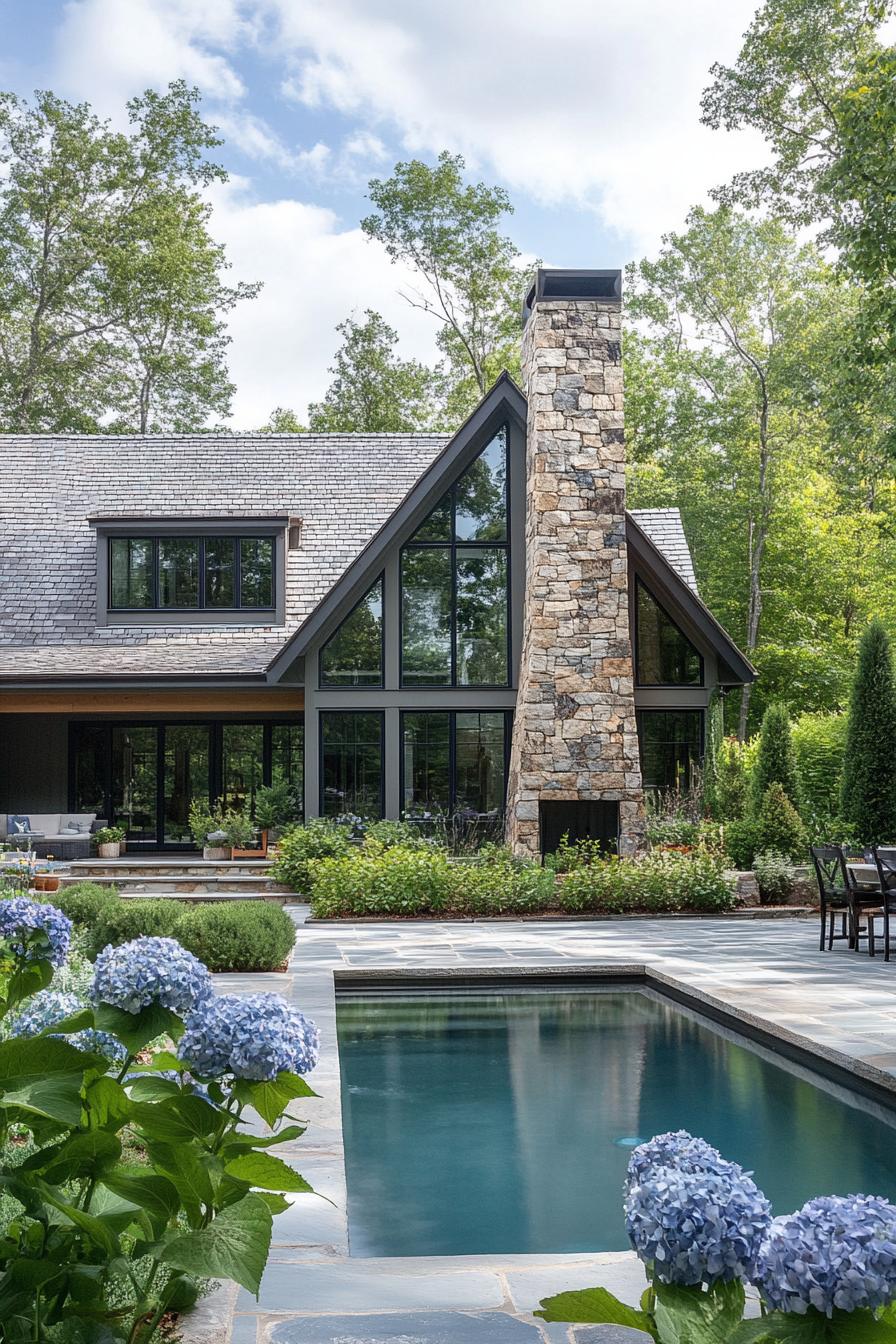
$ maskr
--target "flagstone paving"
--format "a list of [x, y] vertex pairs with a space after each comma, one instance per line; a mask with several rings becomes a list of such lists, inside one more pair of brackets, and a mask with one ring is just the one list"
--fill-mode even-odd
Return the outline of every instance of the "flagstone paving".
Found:
[[566, 1289], [600, 1283], [635, 1305], [645, 1282], [640, 1266], [631, 1254], [364, 1259], [349, 1255], [333, 978], [402, 974], [539, 975], [631, 973], [680, 989], [712, 1011], [723, 1009], [788, 1046], [798, 1045], [853, 1073], [855, 1078], [896, 1091], [896, 966], [840, 946], [820, 954], [815, 920], [634, 919], [617, 921], [306, 923], [307, 910], [296, 905], [290, 911], [301, 928], [287, 974], [215, 977], [222, 992], [281, 991], [320, 1024], [322, 1039], [321, 1061], [311, 1080], [320, 1098], [306, 1104], [310, 1126], [304, 1139], [279, 1151], [327, 1198], [301, 1194], [275, 1222], [273, 1245], [258, 1300], [228, 1284], [204, 1303], [187, 1324], [185, 1344], [467, 1344], [625, 1344], [620, 1328], [549, 1326], [530, 1315], [541, 1297]]

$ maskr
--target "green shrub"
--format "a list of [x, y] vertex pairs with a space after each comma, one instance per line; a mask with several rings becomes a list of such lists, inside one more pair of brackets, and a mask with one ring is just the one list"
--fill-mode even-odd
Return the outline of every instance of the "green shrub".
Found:
[[298, 823], [301, 813], [301, 803], [297, 786], [284, 780], [269, 786], [260, 788], [255, 795], [255, 820], [258, 827], [269, 831], [284, 828]]
[[605, 856], [600, 841], [594, 839], [582, 838], [570, 843], [568, 834], [564, 833], [555, 852], [545, 856], [544, 864], [555, 873], [565, 873], [588, 865]]
[[426, 835], [422, 826], [402, 820], [383, 819], [364, 823], [364, 845], [372, 849], [378, 847], [383, 850], [398, 847], [406, 849], [432, 849], [438, 847], [435, 841]]
[[453, 912], [475, 915], [521, 914], [552, 908], [556, 905], [556, 879], [553, 871], [535, 864], [525, 864], [510, 859], [482, 864], [455, 864], [452, 868], [452, 888], [448, 903]]
[[739, 871], [746, 871], [752, 868], [754, 858], [760, 847], [759, 821], [753, 817], [742, 817], [728, 823], [724, 828], [724, 847], [733, 868]]
[[173, 929], [173, 936], [212, 971], [269, 971], [279, 969], [286, 961], [295, 943], [295, 927], [291, 918], [280, 906], [262, 901], [241, 901], [228, 904], [201, 904], [183, 909]]
[[726, 737], [719, 747], [716, 759], [715, 771], [713, 816], [720, 822], [729, 822], [741, 819], [746, 812], [749, 793], [749, 784], [747, 764], [748, 750], [736, 737]]
[[755, 811], [759, 811], [769, 788], [774, 784], [779, 784], [788, 798], [792, 800], [797, 798], [797, 785], [796, 762], [791, 735], [790, 715], [785, 705], [776, 702], [767, 708], [763, 717], [752, 781], [753, 804]]
[[808, 713], [800, 716], [793, 724], [792, 736], [797, 768], [797, 804], [805, 822], [814, 829], [836, 816], [839, 806], [847, 723], [847, 716], [842, 713]]
[[721, 858], [700, 850], [690, 854], [656, 851], [643, 858], [629, 860], [610, 857], [569, 873], [560, 881], [558, 895], [560, 907], [571, 912], [585, 911], [620, 913], [628, 911], [721, 910], [730, 908], [734, 900], [732, 884], [724, 875], [724, 866]]
[[857, 670], [851, 693], [844, 756], [841, 796], [843, 818], [848, 828], [866, 844], [896, 840], [896, 762], [893, 746], [896, 741], [896, 695], [889, 639], [881, 622], [873, 620], [860, 641]]
[[182, 908], [177, 901], [165, 899], [119, 899], [100, 908], [96, 917], [86, 934], [88, 955], [94, 958], [108, 944], [116, 946], [142, 936], [172, 937]]
[[779, 783], [775, 781], [766, 791], [759, 811], [756, 852], [776, 851], [787, 856], [792, 860], [801, 860], [806, 856], [807, 839], [805, 828], [797, 811]]
[[302, 895], [310, 894], [312, 882], [310, 864], [315, 861], [348, 855], [354, 848], [345, 827], [325, 818], [311, 819], [306, 825], [293, 828], [287, 831], [279, 842], [277, 859], [270, 870], [272, 880], [287, 886], [292, 892]]
[[46, 899], [61, 910], [70, 918], [77, 929], [90, 929], [97, 921], [108, 907], [118, 903], [117, 890], [113, 887], [87, 881], [60, 888], [57, 892], [48, 895]]
[[310, 860], [313, 914], [318, 917], [342, 915], [407, 915], [443, 912], [447, 908], [452, 887], [452, 866], [442, 850], [423, 851], [397, 847], [383, 851], [361, 850], [335, 857]]
[[786, 855], [775, 851], [766, 851], [757, 855], [753, 864], [753, 870], [756, 876], [762, 904], [786, 904], [790, 896], [793, 885], [793, 873], [791, 861]]
[[657, 817], [648, 817], [645, 835], [649, 844], [654, 847], [666, 845], [691, 846], [697, 843], [700, 831], [700, 824], [685, 817]]

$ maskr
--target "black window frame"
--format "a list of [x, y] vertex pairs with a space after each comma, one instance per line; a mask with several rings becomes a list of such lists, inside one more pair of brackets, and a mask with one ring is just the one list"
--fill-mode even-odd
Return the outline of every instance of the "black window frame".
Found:
[[438, 708], [421, 706], [402, 708], [399, 718], [399, 789], [400, 811], [402, 816], [406, 814], [405, 797], [406, 778], [404, 745], [406, 718], [411, 715], [419, 716], [424, 714], [447, 715], [449, 722], [448, 778], [449, 790], [449, 801], [446, 815], [450, 818], [456, 816], [457, 792], [457, 740], [456, 719], [458, 714], [491, 714], [502, 715], [504, 722], [504, 795], [499, 813], [500, 818], [506, 815], [513, 718], [514, 710], [489, 707]]
[[[398, 639], [399, 683], [400, 689], [441, 691], [448, 689], [481, 690], [506, 689], [512, 685], [512, 550], [510, 425], [506, 422], [495, 428], [451, 484], [418, 525], [415, 536], [446, 497], [450, 499], [449, 516], [449, 539], [445, 541], [417, 540], [412, 537], [400, 546], [398, 561]], [[505, 556], [506, 676], [505, 681], [481, 683], [459, 682], [457, 676], [457, 554], [484, 549], [502, 551]], [[438, 550], [450, 553], [451, 607], [450, 680], [442, 683], [405, 681], [404, 639], [403, 560], [405, 552], [411, 550]], [[504, 492], [505, 534], [502, 541], [476, 540], [457, 541], [457, 490], [459, 482], [496, 437], [504, 432], [505, 472]]]
[[[276, 535], [270, 531], [256, 532], [249, 530], [231, 533], [214, 531], [181, 533], [151, 533], [144, 530], [132, 533], [111, 533], [106, 537], [107, 579], [106, 607], [109, 614], [172, 613], [187, 613], [200, 612], [226, 615], [233, 612], [276, 613], [278, 598], [277, 565], [278, 548]], [[198, 543], [199, 584], [197, 605], [186, 606], [160, 605], [160, 543], [169, 539]], [[113, 604], [113, 542], [143, 541], [152, 543], [151, 606], [122, 606]], [[266, 605], [243, 604], [241, 587], [242, 545], [243, 540], [268, 541], [271, 549], [271, 603]], [[206, 541], [213, 540], [219, 542], [225, 538], [229, 539], [233, 547], [234, 605], [206, 605]]]
[[[317, 656], [317, 683], [319, 688], [328, 691], [382, 690], [385, 686], [386, 610], [386, 577], [384, 569], [341, 620], [319, 649]], [[363, 604], [378, 584], [380, 588], [381, 611], [380, 624], [380, 677], [377, 683], [334, 683], [324, 680], [323, 657], [328, 647], [355, 613]]]
[[324, 788], [325, 784], [324, 759], [325, 748], [324, 735], [324, 719], [329, 716], [340, 716], [364, 714], [378, 719], [380, 728], [379, 811], [379, 819], [385, 818], [385, 784], [386, 750], [385, 710], [362, 708], [321, 708], [318, 713], [318, 815], [322, 817], [332, 815], [325, 810]]
[[[639, 689], [664, 689], [679, 690], [683, 688], [700, 689], [705, 687], [705, 660], [703, 654], [696, 644], [673, 617], [666, 606], [639, 575], [635, 575], [634, 588], [633, 619], [634, 636], [633, 643], [633, 658], [634, 686]], [[699, 680], [695, 682], [642, 682], [639, 675], [640, 661], [640, 648], [639, 594], [642, 589], [660, 610], [663, 615], [697, 655], [699, 662]]]
[[[651, 716], [675, 714], [686, 714], [699, 716], [699, 730], [698, 755], [694, 758], [698, 767], [702, 764], [705, 754], [706, 730], [706, 710], [704, 706], [686, 705], [665, 705], [667, 706], [636, 707], [636, 723], [638, 734], [639, 758], [643, 758], [643, 742], [642, 725], [644, 718]], [[675, 787], [674, 783], [660, 785], [643, 783], [644, 790], [659, 791]], [[643, 759], [641, 759], [642, 771], [642, 783], [643, 781]], [[692, 781], [689, 777], [687, 787], [691, 786]]]

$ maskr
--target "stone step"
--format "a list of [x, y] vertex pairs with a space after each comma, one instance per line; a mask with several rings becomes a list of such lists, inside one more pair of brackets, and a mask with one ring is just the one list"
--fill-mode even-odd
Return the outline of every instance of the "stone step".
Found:
[[272, 866], [270, 860], [256, 860], [212, 861], [156, 858], [150, 859], [130, 860], [123, 858], [116, 860], [75, 860], [68, 865], [73, 876], [80, 880], [112, 879], [133, 876], [151, 877], [184, 876], [194, 878], [248, 876], [265, 876]]
[[150, 897], [155, 900], [173, 902], [186, 905], [207, 904], [218, 904], [236, 901], [266, 902], [283, 905], [293, 905], [301, 899], [294, 893], [286, 891], [253, 891], [220, 889], [213, 891], [197, 891], [191, 892], [169, 891], [144, 892], [129, 890], [119, 890], [119, 896], [125, 900], [146, 899]]
[[97, 885], [115, 887], [122, 894], [139, 895], [211, 893], [220, 890], [240, 890], [245, 893], [278, 894], [284, 889], [272, 882], [264, 873], [248, 874], [233, 873], [225, 874], [192, 875], [188, 873], [171, 873], [159, 876], [132, 872], [127, 873], [95, 874], [88, 876], [73, 871], [67, 874], [60, 874], [60, 886], [70, 886], [87, 880]]

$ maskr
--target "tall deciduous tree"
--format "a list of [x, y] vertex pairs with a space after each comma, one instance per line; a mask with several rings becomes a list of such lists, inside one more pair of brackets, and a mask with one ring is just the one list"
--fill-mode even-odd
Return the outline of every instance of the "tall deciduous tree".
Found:
[[431, 314], [441, 326], [437, 340], [446, 360], [451, 387], [448, 414], [456, 422], [480, 398], [503, 369], [518, 374], [520, 307], [526, 276], [515, 245], [501, 231], [502, 219], [513, 210], [506, 192], [483, 183], [465, 184], [463, 157], [443, 152], [434, 168], [418, 160], [397, 164], [390, 179], [370, 181], [369, 194], [375, 211], [360, 224], [367, 236], [381, 243], [392, 260], [412, 267], [422, 287], [402, 294], [409, 303]]
[[402, 432], [426, 429], [434, 421], [439, 380], [431, 369], [416, 361], [401, 359], [396, 352], [398, 336], [378, 312], [367, 309], [361, 322], [350, 316], [336, 327], [343, 340], [330, 369], [333, 379], [322, 401], [308, 407], [309, 429], [319, 432]]
[[116, 132], [83, 104], [73, 105], [42, 91], [30, 105], [10, 94], [0, 95], [0, 390], [0, 424], [14, 431], [200, 429], [211, 415], [227, 416], [233, 389], [227, 375], [223, 315], [241, 299], [254, 296], [258, 286], [225, 284], [226, 256], [208, 231], [209, 209], [199, 191], [226, 174], [207, 156], [220, 142], [198, 113], [198, 93], [177, 81], [164, 95], [149, 91], [129, 102], [130, 133]]
[[[629, 315], [642, 323], [625, 345], [629, 393], [627, 417], [635, 462], [633, 497], [638, 503], [681, 503], [686, 515], [705, 511], [692, 535], [704, 532], [707, 548], [696, 556], [712, 565], [719, 583], [707, 587], [707, 599], [752, 657], [759, 645], [767, 593], [766, 572], [777, 525], [786, 526], [796, 479], [804, 486], [809, 462], [817, 457], [823, 431], [812, 397], [806, 396], [807, 362], [836, 297], [828, 270], [812, 247], [799, 246], [776, 220], [754, 221], [727, 209], [709, 212], [699, 209], [689, 215], [685, 232], [665, 236], [659, 256], [629, 269]], [[751, 690], [747, 685], [740, 701], [739, 736], [746, 733]]]
[[843, 818], [855, 839], [867, 844], [896, 841], [896, 694], [890, 642], [882, 623], [875, 620], [869, 625], [860, 642], [857, 668], [850, 701], [844, 758], [841, 801]]

